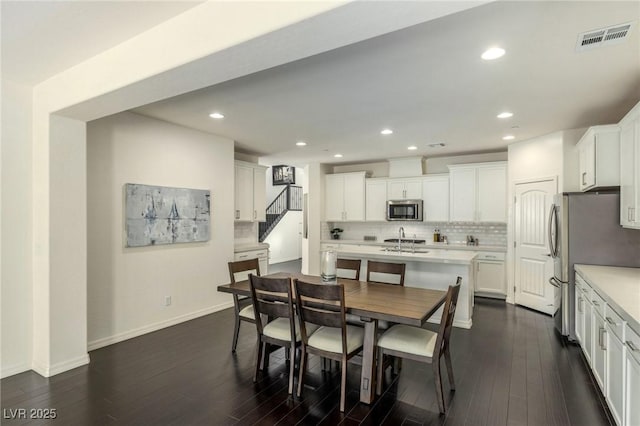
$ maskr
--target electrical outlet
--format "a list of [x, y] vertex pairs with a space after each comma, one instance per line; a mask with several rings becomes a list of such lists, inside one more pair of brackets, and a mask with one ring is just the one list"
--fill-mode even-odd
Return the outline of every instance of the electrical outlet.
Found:
[[172, 302], [172, 300], [171, 296], [165, 296], [165, 298], [164, 302], [165, 306], [170, 306]]

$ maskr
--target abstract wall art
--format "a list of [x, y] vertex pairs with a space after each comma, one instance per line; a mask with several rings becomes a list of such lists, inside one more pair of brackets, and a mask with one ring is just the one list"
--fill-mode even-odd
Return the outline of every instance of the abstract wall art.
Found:
[[126, 246], [131, 247], [208, 241], [210, 232], [210, 191], [206, 190], [152, 186], [137, 184], [125, 184], [126, 193], [125, 206], [126, 214]]

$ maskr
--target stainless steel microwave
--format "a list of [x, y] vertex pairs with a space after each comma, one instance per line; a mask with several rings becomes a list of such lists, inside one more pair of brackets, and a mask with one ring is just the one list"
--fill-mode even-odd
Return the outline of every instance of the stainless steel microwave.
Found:
[[387, 201], [387, 206], [386, 217], [387, 221], [423, 221], [423, 200], [419, 199], [415, 199], [413, 200], [391, 200]]

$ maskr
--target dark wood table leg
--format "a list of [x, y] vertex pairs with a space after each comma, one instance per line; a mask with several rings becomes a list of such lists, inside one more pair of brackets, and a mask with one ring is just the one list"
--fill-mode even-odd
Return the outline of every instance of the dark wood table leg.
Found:
[[365, 330], [363, 350], [360, 396], [360, 401], [367, 404], [372, 404], [375, 394], [375, 364], [377, 329], [377, 320], [367, 319], [363, 319], [365, 322]]

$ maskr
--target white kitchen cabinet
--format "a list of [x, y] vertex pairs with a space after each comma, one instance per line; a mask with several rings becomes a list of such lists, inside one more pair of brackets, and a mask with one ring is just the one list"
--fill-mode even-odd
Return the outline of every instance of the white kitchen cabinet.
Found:
[[640, 102], [620, 121], [620, 222], [621, 226], [629, 228], [640, 229], [640, 217], [639, 213], [640, 195]]
[[493, 166], [485, 166], [477, 168], [477, 220], [483, 222], [506, 222], [507, 176], [506, 164]]
[[504, 257], [504, 253], [486, 252], [479, 252], [476, 258], [476, 285], [475, 292], [479, 295], [504, 299], [506, 296], [506, 281]]
[[478, 222], [506, 222], [506, 191], [507, 185], [506, 162], [491, 162], [449, 166], [450, 174], [450, 221]]
[[626, 325], [625, 334], [625, 367], [624, 365], [625, 375], [624, 408], [624, 420], [623, 424], [630, 426], [640, 425], [640, 407], [638, 401], [640, 401], [640, 336]]
[[592, 300], [593, 306], [593, 351], [591, 357], [592, 362], [591, 365], [594, 377], [603, 394], [606, 394], [604, 384], [606, 379], [607, 353], [607, 347], [605, 346], [607, 329], [604, 325], [604, 319], [601, 314], [596, 305], [597, 301]]
[[408, 179], [404, 178], [402, 179], [388, 179], [387, 184], [387, 192], [390, 200], [415, 199], [422, 199], [422, 178], [410, 178]]
[[430, 176], [423, 177], [422, 182], [423, 218], [423, 222], [445, 222], [449, 221], [449, 174], [439, 174]]
[[234, 167], [234, 219], [237, 221], [266, 221], [266, 167], [251, 163], [236, 161]]
[[624, 331], [625, 323], [620, 316], [608, 304], [605, 311], [605, 319], [606, 337], [604, 343], [607, 352], [606, 361], [606, 399], [611, 412], [615, 420], [616, 424], [621, 425], [624, 411], [624, 366], [625, 362], [624, 355]]
[[387, 184], [387, 179], [366, 179], [366, 194], [365, 201], [366, 205], [365, 212], [365, 221], [386, 221]]
[[577, 343], [581, 346], [584, 346], [585, 308], [584, 309], [585, 302], [585, 297], [581, 287], [580, 288], [576, 280], [575, 291], [575, 299], [576, 303], [575, 314], [575, 331]]
[[268, 274], [268, 249], [264, 249], [252, 250], [234, 253], [234, 260], [239, 261], [253, 259], [257, 258], [259, 260], [260, 274], [264, 275]]
[[579, 155], [580, 188], [582, 192], [598, 188], [616, 186], [620, 185], [620, 129], [618, 125], [608, 125], [590, 127], [577, 144]]
[[354, 173], [346, 173], [325, 175], [325, 221], [365, 221], [365, 172], [356, 172]]

